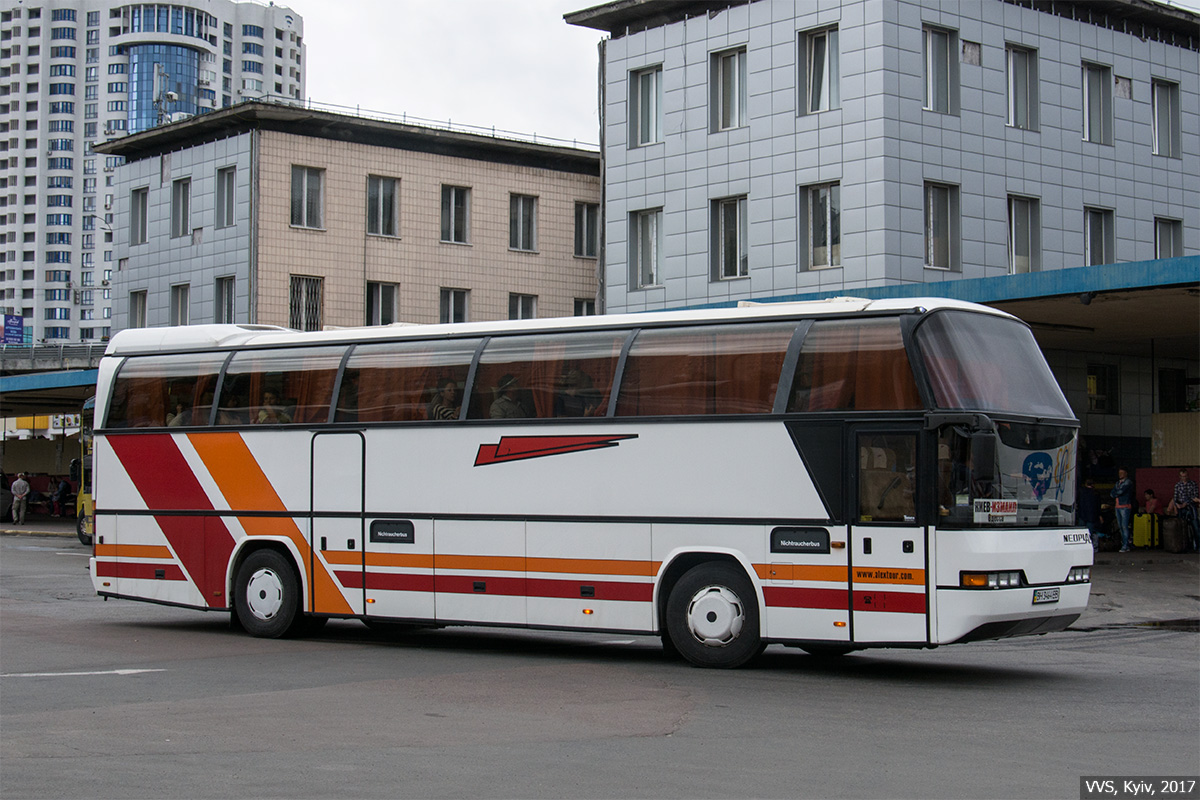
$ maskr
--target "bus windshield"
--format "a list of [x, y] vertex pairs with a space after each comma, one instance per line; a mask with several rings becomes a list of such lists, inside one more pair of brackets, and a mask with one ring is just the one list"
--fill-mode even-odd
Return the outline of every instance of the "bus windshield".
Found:
[[929, 376], [936, 407], [947, 409], [1011, 412], [1040, 417], [1073, 419], [1074, 415], [1046, 363], [1030, 330], [1016, 321], [997, 316], [959, 311], [945, 311], [930, 315], [916, 330], [916, 341]]

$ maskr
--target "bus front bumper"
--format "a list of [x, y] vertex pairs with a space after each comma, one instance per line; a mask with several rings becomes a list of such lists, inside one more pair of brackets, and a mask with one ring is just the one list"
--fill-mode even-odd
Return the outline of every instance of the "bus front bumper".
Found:
[[1086, 610], [1090, 591], [1090, 582], [1044, 586], [990, 589], [937, 588], [937, 606], [939, 610], [936, 643], [947, 644], [1045, 633], [1065, 629]]

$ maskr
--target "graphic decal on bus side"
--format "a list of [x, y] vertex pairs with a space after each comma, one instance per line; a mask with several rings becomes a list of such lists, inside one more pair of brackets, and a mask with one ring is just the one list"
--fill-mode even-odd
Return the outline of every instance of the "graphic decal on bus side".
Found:
[[479, 466], [523, 460], [547, 456], [616, 447], [620, 441], [638, 438], [636, 434], [622, 435], [527, 436], [502, 436], [497, 444], [480, 444], [474, 466]]

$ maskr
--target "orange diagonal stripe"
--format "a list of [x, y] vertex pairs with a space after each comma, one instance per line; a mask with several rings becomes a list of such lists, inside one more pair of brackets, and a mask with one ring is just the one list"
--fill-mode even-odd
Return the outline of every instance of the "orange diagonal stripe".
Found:
[[[203, 433], [188, 435], [190, 441], [233, 511], [263, 511], [290, 514], [266, 476], [238, 433]], [[239, 517], [239, 522], [250, 536], [288, 537], [302, 556], [302, 568], [309, 572], [309, 582], [314, 594], [313, 612], [352, 614], [352, 610], [323, 564], [312, 558], [308, 542], [290, 516], [278, 517]]]

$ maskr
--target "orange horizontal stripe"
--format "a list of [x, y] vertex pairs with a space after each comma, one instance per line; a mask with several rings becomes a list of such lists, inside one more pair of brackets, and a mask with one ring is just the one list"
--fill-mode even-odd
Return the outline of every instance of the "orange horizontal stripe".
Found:
[[925, 586], [925, 570], [890, 567], [854, 567], [853, 572], [853, 579], [856, 584], [864, 583], [914, 585]]
[[845, 584], [847, 580], [848, 572], [846, 567], [837, 565], [830, 566], [779, 564], [755, 564], [754, 568], [759, 577], [763, 580], [780, 580], [834, 582]]
[[[484, 556], [377, 553], [367, 552], [366, 565], [402, 568], [477, 571], [529, 572], [577, 575], [581, 574], [604, 575], [618, 575], [652, 577], [658, 572], [659, 562], [630, 560], [527, 558], [513, 556]], [[362, 554], [356, 551], [321, 551], [327, 563], [343, 565], [359, 565], [362, 561]]]
[[651, 577], [657, 574], [660, 562], [628, 560], [551, 559], [553, 558], [527, 558], [526, 563], [527, 572], [580, 574], [619, 575]]
[[96, 544], [94, 553], [98, 557], [149, 558], [173, 560], [173, 555], [168, 547], [156, 545], [130, 545], [108, 544]]

